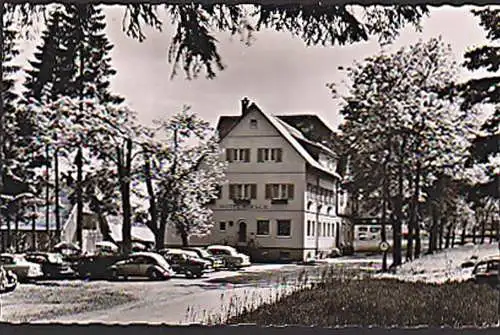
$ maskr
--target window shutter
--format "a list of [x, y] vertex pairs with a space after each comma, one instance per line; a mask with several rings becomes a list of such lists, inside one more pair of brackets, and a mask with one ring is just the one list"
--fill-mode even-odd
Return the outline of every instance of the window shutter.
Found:
[[259, 148], [257, 152], [257, 161], [259, 162], [263, 162], [263, 149], [261, 148]]
[[232, 162], [233, 161], [232, 158], [232, 149], [228, 149], [230, 148], [226, 149], [226, 159], [228, 162]]
[[276, 151], [276, 162], [282, 162], [282, 149], [280, 148], [275, 149]]
[[230, 184], [229, 187], [229, 199], [234, 199], [235, 197], [234, 198], [235, 189], [234, 191], [235, 186], [234, 184]]
[[223, 192], [222, 194], [223, 190], [223, 186], [222, 185], [218, 185], [217, 188], [217, 198], [220, 199], [222, 198]]
[[293, 199], [294, 197], [294, 184], [288, 184], [288, 199]]
[[266, 184], [265, 187], [266, 187], [265, 190], [265, 199], [270, 199], [271, 197], [271, 190], [272, 184]]
[[257, 184], [251, 184], [251, 191], [250, 189], [251, 195], [251, 199], [256, 199], [257, 197]]
[[244, 154], [245, 156], [244, 161], [246, 162], [250, 162], [250, 149], [244, 149]]

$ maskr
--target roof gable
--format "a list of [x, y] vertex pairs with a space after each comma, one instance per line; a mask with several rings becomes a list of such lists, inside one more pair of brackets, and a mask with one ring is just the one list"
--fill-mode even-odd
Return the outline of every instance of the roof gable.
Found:
[[248, 113], [252, 111], [260, 113], [278, 132], [306, 162], [309, 165], [321, 171], [339, 178], [342, 178], [338, 173], [327, 168], [318, 162], [304, 146], [299, 142], [304, 142], [317, 147], [333, 156], [335, 154], [324, 145], [315, 142], [306, 138], [301, 131], [288, 124], [279, 117], [268, 114], [263, 111], [253, 102], [243, 116], [220, 116], [217, 128], [221, 140], [229, 134], [243, 119]]

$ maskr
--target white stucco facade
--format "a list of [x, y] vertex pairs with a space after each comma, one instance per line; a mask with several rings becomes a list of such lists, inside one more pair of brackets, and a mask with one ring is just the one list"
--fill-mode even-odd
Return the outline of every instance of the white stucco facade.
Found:
[[[233, 149], [247, 149], [245, 154], [236, 153], [234, 157], [225, 153], [225, 157], [229, 158], [227, 173], [227, 183], [223, 185], [220, 197], [212, 205], [214, 225], [209, 235], [202, 237], [190, 237], [190, 245], [226, 244], [242, 248], [248, 251], [253, 258], [301, 260], [319, 254], [325, 255], [344, 241], [342, 234], [345, 222], [338, 215], [338, 201], [337, 190], [339, 177], [335, 170], [337, 164], [331, 155], [322, 155], [311, 167], [311, 157], [305, 157], [304, 148], [296, 148], [301, 145], [290, 134], [294, 130], [283, 127], [275, 117], [265, 113], [253, 105], [248, 108], [231, 129], [221, 140], [220, 145], [225, 151]], [[171, 246], [181, 244], [180, 239], [171, 229], [166, 232], [166, 243]]]

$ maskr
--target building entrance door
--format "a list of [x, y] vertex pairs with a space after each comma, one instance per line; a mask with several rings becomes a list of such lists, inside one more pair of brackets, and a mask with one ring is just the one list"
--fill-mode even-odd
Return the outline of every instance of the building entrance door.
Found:
[[242, 243], [247, 241], [247, 226], [246, 222], [243, 221], [239, 223], [238, 240], [238, 242]]

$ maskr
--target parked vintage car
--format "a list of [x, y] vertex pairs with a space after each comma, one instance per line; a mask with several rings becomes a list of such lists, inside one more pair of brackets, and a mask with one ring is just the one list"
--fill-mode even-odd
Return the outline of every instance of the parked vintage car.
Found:
[[479, 284], [487, 284], [496, 287], [500, 285], [499, 277], [500, 257], [498, 256], [488, 258], [484, 259], [477, 262], [472, 272], [472, 277], [474, 281]]
[[117, 262], [109, 267], [110, 279], [117, 279], [121, 277], [128, 280], [128, 277], [146, 277], [152, 280], [169, 279], [176, 274], [170, 265], [162, 255], [152, 252], [138, 252], [132, 254], [125, 259]]
[[201, 277], [204, 273], [213, 271], [213, 269], [210, 261], [204, 260], [198, 257], [196, 253], [190, 251], [179, 249], [164, 249], [160, 251], [175, 272], [179, 274], [183, 274], [189, 278], [197, 278]]
[[17, 285], [18, 282], [17, 277], [13, 272], [9, 270], [9, 271], [5, 270], [3, 266], [0, 266], [0, 294], [8, 293], [13, 291], [16, 289]]
[[246, 267], [251, 265], [250, 258], [249, 256], [238, 252], [236, 249], [230, 246], [222, 245], [212, 245], [207, 247], [207, 250], [215, 256], [224, 259], [225, 264], [228, 269], [236, 269]]
[[220, 270], [225, 267], [225, 264], [224, 259], [220, 258], [221, 257], [216, 257], [212, 254], [208, 250], [201, 247], [186, 247], [182, 249], [184, 250], [191, 251], [196, 253], [199, 258], [206, 260], [211, 262], [212, 266], [212, 268], [216, 271]]
[[31, 262], [36, 263], [41, 265], [42, 270], [44, 278], [67, 278], [72, 277], [76, 274], [72, 269], [70, 263], [64, 260], [62, 255], [58, 253], [42, 252], [30, 252], [25, 254], [25, 259]]
[[122, 260], [126, 258], [126, 256], [120, 254], [104, 253], [99, 254], [89, 255], [83, 255], [79, 257], [73, 262], [72, 267], [76, 273], [78, 277], [88, 279], [108, 279], [110, 275], [108, 271], [109, 267], [117, 262]]
[[31, 280], [43, 277], [43, 272], [41, 266], [38, 264], [27, 261], [22, 255], [18, 254], [5, 254], [0, 254], [0, 264], [6, 271], [10, 271], [14, 273], [19, 281], [22, 282]]

